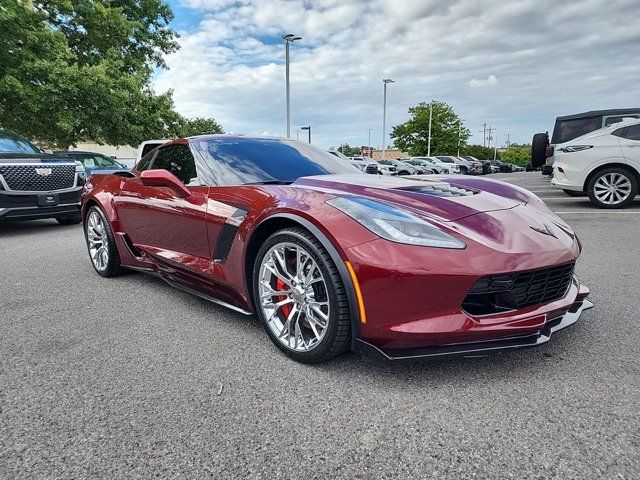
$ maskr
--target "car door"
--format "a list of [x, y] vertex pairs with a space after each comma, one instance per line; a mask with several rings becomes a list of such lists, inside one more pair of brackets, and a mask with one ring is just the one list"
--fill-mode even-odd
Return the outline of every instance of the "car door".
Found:
[[164, 169], [175, 175], [187, 188], [192, 194], [185, 198], [178, 196], [174, 190], [168, 187], [144, 185], [138, 176], [124, 180], [120, 193], [116, 200], [116, 206], [122, 229], [136, 248], [150, 255], [158, 265], [201, 273], [207, 273], [211, 262], [211, 253], [208, 239], [207, 218], [208, 193], [210, 186], [200, 185], [198, 168], [189, 147], [186, 143], [174, 143], [159, 149], [151, 161], [143, 165], [141, 169]]
[[638, 171], [640, 171], [640, 124], [626, 126], [612, 133], [618, 137], [623, 156], [626, 162], [632, 166]]

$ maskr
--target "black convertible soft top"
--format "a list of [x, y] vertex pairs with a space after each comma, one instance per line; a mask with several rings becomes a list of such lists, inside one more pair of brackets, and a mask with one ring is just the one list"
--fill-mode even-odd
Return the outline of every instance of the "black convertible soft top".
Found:
[[557, 121], [562, 121], [599, 116], [623, 115], [626, 114], [636, 114], [640, 112], [640, 108], [626, 108], [622, 109], [618, 109], [598, 110], [591, 111], [575, 114], [557, 117]]

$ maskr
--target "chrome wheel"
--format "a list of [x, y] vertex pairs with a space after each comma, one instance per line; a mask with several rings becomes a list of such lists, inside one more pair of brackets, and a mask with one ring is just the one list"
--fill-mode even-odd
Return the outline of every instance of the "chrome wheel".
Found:
[[88, 242], [89, 253], [94, 266], [99, 271], [103, 271], [107, 268], [109, 260], [109, 246], [107, 232], [103, 219], [97, 211], [93, 210], [89, 215], [87, 222], [86, 235]]
[[616, 205], [623, 202], [628, 199], [631, 193], [632, 189], [631, 181], [624, 174], [612, 172], [613, 173], [607, 173], [598, 178], [594, 184], [594, 189], [593, 193], [597, 200], [607, 205]]
[[314, 349], [324, 338], [330, 321], [330, 305], [326, 281], [316, 262], [307, 250], [296, 243], [284, 242], [272, 246], [262, 258], [259, 269], [258, 289], [260, 306], [270, 332], [283, 346], [293, 351], [304, 352]]

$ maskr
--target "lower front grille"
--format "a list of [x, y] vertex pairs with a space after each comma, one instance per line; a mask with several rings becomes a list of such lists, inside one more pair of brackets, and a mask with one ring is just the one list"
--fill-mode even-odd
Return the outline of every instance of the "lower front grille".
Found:
[[366, 167], [365, 172], [368, 174], [378, 174], [378, 169], [377, 165], [372, 164], [368, 164]]
[[31, 164], [25, 165], [18, 165], [0, 165], [0, 174], [4, 179], [9, 189], [16, 191], [51, 191], [67, 189], [74, 187], [75, 175], [75, 165], [46, 165], [48, 164], [36, 165]]
[[487, 315], [526, 308], [552, 302], [565, 296], [571, 284], [573, 276], [575, 264], [571, 263], [544, 269], [483, 277], [475, 283], [469, 292], [462, 305], [464, 310], [472, 315]]

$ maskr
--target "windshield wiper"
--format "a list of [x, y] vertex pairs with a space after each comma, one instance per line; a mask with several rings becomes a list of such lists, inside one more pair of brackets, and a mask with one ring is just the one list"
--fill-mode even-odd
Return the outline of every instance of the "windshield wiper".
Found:
[[288, 185], [292, 183], [292, 181], [274, 180], [265, 180], [267, 181], [262, 181], [245, 183], [244, 185]]

